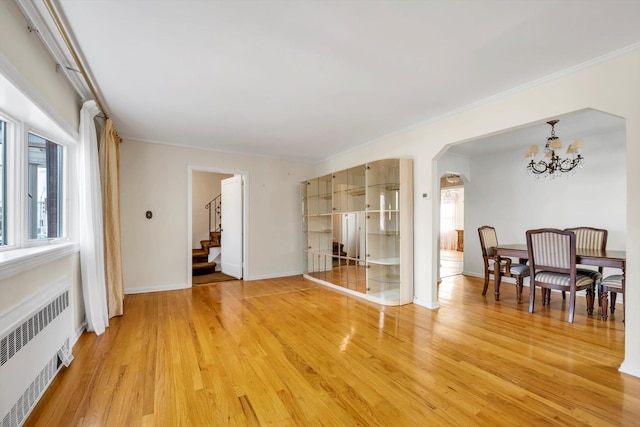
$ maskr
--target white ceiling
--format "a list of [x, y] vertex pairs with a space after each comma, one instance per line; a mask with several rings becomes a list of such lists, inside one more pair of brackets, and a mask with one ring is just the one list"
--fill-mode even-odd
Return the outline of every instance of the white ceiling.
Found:
[[316, 162], [502, 92], [548, 76], [640, 42], [640, 1], [505, 0], [341, 1], [231, 1], [55, 0], [57, 6], [94, 79], [107, 110], [124, 138], [281, 157]]

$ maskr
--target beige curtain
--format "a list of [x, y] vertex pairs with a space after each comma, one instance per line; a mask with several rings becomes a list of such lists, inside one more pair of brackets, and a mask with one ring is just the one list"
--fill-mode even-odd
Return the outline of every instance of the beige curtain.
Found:
[[108, 317], [121, 316], [123, 312], [124, 289], [123, 282], [121, 247], [120, 204], [120, 180], [119, 147], [121, 140], [116, 129], [113, 124], [111, 119], [107, 119], [102, 129], [99, 144], [99, 156], [102, 194], [104, 226], [105, 268], [108, 310]]

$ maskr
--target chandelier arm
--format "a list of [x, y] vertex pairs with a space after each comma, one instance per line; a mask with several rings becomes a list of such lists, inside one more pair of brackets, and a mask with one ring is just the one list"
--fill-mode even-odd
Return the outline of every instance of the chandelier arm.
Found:
[[581, 156], [579, 156], [573, 159], [567, 158], [563, 160], [559, 163], [559, 170], [562, 172], [569, 172], [571, 171], [581, 164], [583, 159]]
[[542, 174], [546, 172], [549, 168], [549, 167], [546, 162], [542, 161], [542, 160], [536, 163], [532, 160], [531, 161], [526, 168], [531, 172], [535, 174]]

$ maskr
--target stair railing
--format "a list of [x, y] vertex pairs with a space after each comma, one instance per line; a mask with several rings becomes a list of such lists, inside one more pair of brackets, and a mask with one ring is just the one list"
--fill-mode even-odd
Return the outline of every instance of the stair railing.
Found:
[[[205, 209], [209, 209], [209, 231], [221, 231], [221, 194], [210, 201], [205, 205]], [[214, 227], [212, 230], [212, 223], [213, 222]]]

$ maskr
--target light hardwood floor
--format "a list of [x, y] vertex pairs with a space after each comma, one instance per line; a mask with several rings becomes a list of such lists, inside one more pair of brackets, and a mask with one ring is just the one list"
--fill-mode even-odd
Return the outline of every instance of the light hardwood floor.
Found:
[[587, 317], [584, 299], [578, 299], [575, 324], [568, 324], [561, 297], [554, 295], [550, 308], [537, 304], [537, 313], [529, 314], [525, 303], [517, 305], [512, 285], [503, 283], [502, 301], [496, 303], [491, 296], [481, 297], [482, 281], [460, 275], [444, 279], [439, 288], [440, 310], [430, 310], [413, 304], [400, 307], [380, 307], [296, 277], [248, 282], [238, 281], [199, 286], [187, 290], [126, 296], [124, 317], [112, 319], [107, 332], [99, 337], [86, 332], [74, 347], [75, 361], [60, 373], [28, 420], [26, 426], [222, 426], [226, 425], [303, 426], [443, 426], [592, 425], [631, 426], [640, 423], [640, 379], [617, 372], [623, 357], [622, 305], [608, 321]]

